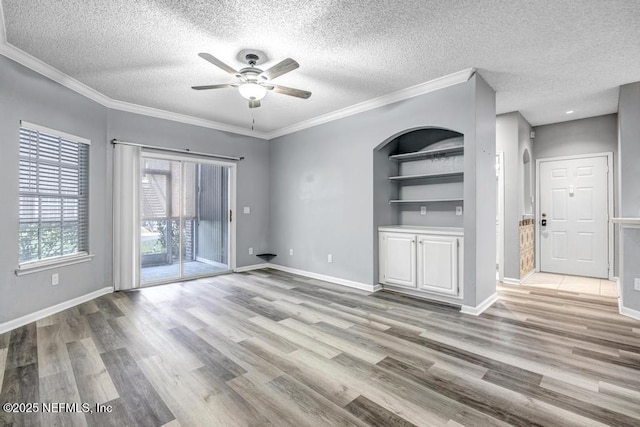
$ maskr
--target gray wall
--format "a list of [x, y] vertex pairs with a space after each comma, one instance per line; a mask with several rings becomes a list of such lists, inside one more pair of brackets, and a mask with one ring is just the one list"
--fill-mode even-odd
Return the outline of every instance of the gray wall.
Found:
[[[525, 150], [529, 151], [533, 171], [535, 163], [533, 156], [530, 136], [531, 126], [518, 111], [505, 114], [496, 117], [496, 152], [503, 152], [504, 194], [504, 278], [520, 280], [520, 251], [519, 222], [523, 217], [525, 210], [524, 194], [525, 172], [523, 157]], [[532, 171], [530, 179], [535, 179]]]
[[[620, 189], [619, 216], [640, 218], [640, 187], [639, 183], [640, 171], [640, 82], [622, 86], [620, 91], [618, 121], [619, 129], [620, 179]], [[634, 278], [640, 278], [640, 233], [640, 229], [622, 228], [621, 232], [623, 243], [622, 254], [622, 262], [623, 270], [621, 275], [623, 304], [627, 308], [640, 311], [640, 291], [634, 290]]]
[[[491, 213], [477, 215], [476, 190], [485, 191], [483, 184], [475, 181], [486, 179], [487, 167], [484, 157], [494, 156], [495, 120], [495, 103], [492, 90], [476, 75], [470, 81], [274, 139], [270, 143], [270, 192], [271, 196], [270, 239], [274, 252], [279, 255], [271, 262], [285, 266], [369, 284], [374, 284], [377, 225], [387, 225], [394, 217], [388, 207], [388, 194], [374, 196], [373, 183], [387, 178], [388, 169], [379, 167], [385, 177], [374, 177], [372, 151], [381, 144], [408, 130], [432, 126], [455, 130], [465, 135], [465, 216], [465, 305], [475, 305], [477, 279], [472, 269], [479, 261], [476, 251], [476, 220], [495, 222], [494, 204], [488, 207]], [[488, 280], [483, 277], [479, 279], [495, 292], [495, 278]], [[494, 186], [493, 163], [491, 159], [489, 179]], [[482, 146], [476, 147], [477, 128], [481, 134]], [[495, 244], [495, 238], [487, 237], [486, 245]], [[333, 263], [326, 262], [328, 253], [333, 254]], [[478, 101], [476, 91], [481, 92], [482, 100]], [[289, 249], [294, 249], [294, 256], [289, 256]], [[489, 197], [496, 194], [492, 186]]]
[[[545, 158], [609, 152], [613, 152], [614, 200], [614, 216], [618, 216], [618, 190], [619, 182], [617, 170], [619, 166], [618, 145], [618, 118], [616, 114], [608, 115], [564, 122], [542, 126], [533, 128], [536, 136], [532, 143], [534, 160]], [[619, 257], [618, 236], [614, 233], [614, 275], [618, 274], [618, 261]], [[639, 120], [637, 115], [634, 120]]]
[[[104, 107], [0, 55], [0, 198], [5, 206], [0, 211], [0, 306], [0, 323], [61, 303], [104, 287], [112, 285], [111, 260], [110, 207], [104, 196], [107, 192], [105, 156], [110, 155], [107, 142], [107, 111]], [[18, 264], [18, 203], [19, 129], [21, 119], [91, 140], [90, 157], [90, 252], [96, 254], [92, 261], [17, 277], [14, 272]], [[51, 273], [59, 273], [60, 285], [51, 287]]]
[[[238, 267], [256, 264], [263, 261], [248, 253], [248, 248], [253, 247], [256, 254], [268, 249], [269, 199], [269, 143], [263, 140], [216, 130], [115, 110], [108, 110], [108, 141], [113, 139], [170, 148], [188, 148], [194, 151], [231, 156], [244, 156], [245, 160], [238, 163], [237, 172], [237, 200], [234, 218], [237, 222], [237, 255], [236, 262]], [[242, 214], [245, 205], [251, 208], [251, 214]], [[108, 161], [111, 166], [111, 155], [109, 151]]]
[[518, 223], [522, 213], [519, 208], [519, 200], [521, 192], [519, 185], [518, 173], [519, 157], [518, 125], [520, 113], [516, 112], [496, 116], [496, 151], [503, 153], [504, 201], [504, 259], [503, 263], [504, 277], [518, 280], [520, 273], [520, 247]]
[[[465, 256], [475, 256], [474, 265], [467, 265], [469, 260], [465, 259], [465, 287], [472, 279], [475, 284], [475, 303], [467, 303], [468, 299], [465, 293], [465, 304], [474, 306], [478, 305], [496, 293], [495, 267], [496, 251], [496, 235], [495, 230], [496, 200], [495, 173], [496, 109], [495, 92], [482, 78], [478, 78], [474, 80], [475, 86], [475, 137], [472, 146], [475, 152], [475, 160], [472, 165], [467, 165], [468, 158], [465, 137], [465, 203], [464, 207], [465, 249]], [[475, 254], [466, 247], [472, 242], [467, 241], [467, 230], [476, 240], [474, 250]], [[475, 272], [475, 277], [467, 279], [468, 271]], [[471, 166], [475, 167], [475, 175], [470, 173]], [[475, 213], [475, 218], [470, 217], [469, 213]], [[466, 188], [467, 183], [474, 189]]]

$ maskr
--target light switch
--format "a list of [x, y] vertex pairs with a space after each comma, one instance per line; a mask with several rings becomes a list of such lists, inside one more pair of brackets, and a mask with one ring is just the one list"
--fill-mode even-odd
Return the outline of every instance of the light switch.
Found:
[[457, 216], [461, 216], [463, 214], [463, 210], [462, 206], [456, 206], [456, 214]]
[[333, 259], [332, 254], [328, 254], [328, 262], [331, 263], [333, 262]]
[[250, 207], [243, 207], [243, 213], [246, 214], [250, 214], [251, 210]]
[[426, 215], [427, 211], [426, 206], [421, 206], [420, 211], [420, 215]]

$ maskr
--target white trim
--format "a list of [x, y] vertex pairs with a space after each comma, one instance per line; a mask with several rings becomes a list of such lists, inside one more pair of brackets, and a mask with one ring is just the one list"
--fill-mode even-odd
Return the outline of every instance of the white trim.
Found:
[[82, 254], [78, 254], [41, 260], [20, 264], [15, 271], [16, 276], [21, 276], [57, 268], [76, 264], [91, 261], [95, 254], [89, 254], [86, 253]]
[[260, 263], [262, 264], [257, 264], [240, 267], [236, 268], [233, 272], [239, 273], [268, 268], [272, 267], [272, 265], [268, 263]]
[[505, 256], [504, 252], [505, 220], [504, 211], [505, 213], [504, 174], [504, 152], [499, 152], [495, 154], [498, 158], [498, 163], [499, 169], [497, 174], [498, 176], [498, 203], [499, 209], [498, 216], [499, 226], [497, 247], [498, 245], [498, 279], [503, 282], [504, 276], [504, 264]]
[[237, 134], [268, 140], [268, 134], [264, 132], [256, 131], [215, 121], [163, 110], [111, 99], [107, 98], [108, 102], [105, 106], [112, 109], [173, 121], [193, 125], [222, 131]]
[[481, 314], [497, 301], [499, 296], [495, 293], [490, 296], [477, 306], [475, 307], [463, 305], [460, 310], [461, 313], [477, 316]]
[[[611, 220], [614, 215], [614, 184], [613, 176], [614, 172], [613, 156], [613, 152], [602, 152], [595, 153], [567, 156], [552, 157], [536, 159], [536, 214], [537, 219], [541, 219], [540, 192], [540, 164], [545, 162], [604, 157], [607, 159], [607, 193], [608, 215], [609, 220], [608, 223], [608, 280], [614, 280], [614, 226]], [[535, 227], [535, 249], [536, 253], [535, 268], [537, 272], [541, 271], [541, 251], [540, 247], [541, 231], [538, 220], [534, 221]]]
[[0, 3], [0, 45], [6, 43], [7, 37], [6, 32], [6, 28], [4, 14], [1, 0]]
[[624, 315], [637, 320], [640, 320], [640, 311], [621, 306], [620, 307], [620, 314]]
[[[366, 101], [289, 126], [269, 132], [256, 131], [219, 122], [117, 100], [111, 98], [86, 85], [12, 45], [0, 33], [0, 54], [108, 108], [212, 129], [268, 140], [305, 129], [394, 103], [468, 81], [475, 73], [475, 68], [469, 68], [423, 83]], [[4, 30], [1, 5], [0, 7], [0, 30]]]
[[505, 277], [500, 281], [506, 284], [516, 285], [520, 285], [521, 284], [521, 280], [519, 279]]
[[466, 82], [475, 74], [475, 68], [468, 68], [463, 70], [440, 77], [430, 81], [426, 82], [369, 100], [292, 125], [275, 130], [266, 134], [268, 140], [299, 131], [336, 120], [350, 116], [414, 97], [439, 90], [447, 87]]
[[622, 293], [622, 286], [621, 281], [619, 277], [614, 277], [614, 280], [616, 284], [616, 287], [619, 311], [622, 315], [623, 302]]
[[462, 295], [456, 296], [439, 295], [432, 293], [428, 293], [419, 290], [397, 285], [389, 284], [378, 284], [383, 289], [402, 294], [422, 299], [426, 301], [431, 301], [440, 302], [451, 305], [457, 306], [461, 306], [461, 301], [453, 301], [453, 299], [461, 300], [464, 297]]
[[0, 324], [0, 335], [14, 329], [28, 324], [75, 306], [94, 299], [106, 294], [114, 292], [112, 287], [105, 287], [92, 292], [55, 305], [38, 311]]
[[30, 130], [33, 130], [69, 140], [74, 142], [81, 143], [88, 145], [91, 145], [91, 141], [88, 139], [64, 132], [46, 127], [41, 125], [36, 124], [23, 120], [20, 121], [21, 126]]
[[333, 283], [370, 292], [375, 292], [377, 288], [373, 285], [330, 276], [306, 271], [275, 264], [268, 264], [268, 267], [273, 269], [311, 278]]

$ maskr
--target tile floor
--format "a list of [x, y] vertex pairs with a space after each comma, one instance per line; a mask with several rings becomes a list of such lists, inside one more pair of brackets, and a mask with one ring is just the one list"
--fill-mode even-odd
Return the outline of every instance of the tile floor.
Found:
[[538, 287], [557, 290], [610, 297], [618, 297], [616, 283], [605, 279], [576, 276], [537, 272], [530, 276], [523, 284], [527, 286]]

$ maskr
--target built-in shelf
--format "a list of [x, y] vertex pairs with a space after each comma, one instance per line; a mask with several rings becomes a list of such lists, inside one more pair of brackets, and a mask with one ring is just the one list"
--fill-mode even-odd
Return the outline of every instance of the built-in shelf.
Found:
[[454, 147], [442, 148], [399, 154], [389, 156], [390, 159], [399, 161], [419, 159], [425, 157], [448, 154], [461, 154], [465, 151], [463, 146], [456, 146]]
[[389, 180], [394, 181], [414, 180], [430, 178], [444, 177], [459, 176], [463, 176], [464, 173], [461, 171], [457, 171], [453, 172], [443, 172], [423, 174], [395, 176], [389, 177]]
[[444, 198], [442, 199], [433, 199], [411, 200], [390, 200], [389, 203], [392, 204], [413, 204], [426, 203], [449, 202], [462, 202], [464, 198]]

